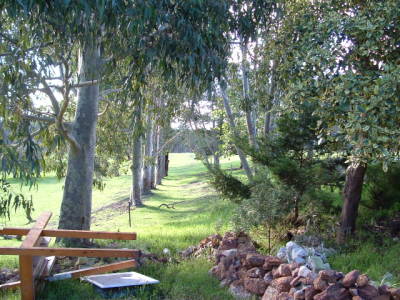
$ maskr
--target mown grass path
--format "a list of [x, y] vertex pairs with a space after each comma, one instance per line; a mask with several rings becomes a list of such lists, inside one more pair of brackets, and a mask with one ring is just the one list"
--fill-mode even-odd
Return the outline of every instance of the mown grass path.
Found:
[[[137, 248], [154, 253], [160, 254], [164, 248], [168, 248], [172, 256], [178, 257], [178, 251], [182, 250], [191, 245], [197, 244], [203, 238], [215, 232], [223, 232], [229, 229], [229, 218], [232, 212], [231, 205], [218, 197], [208, 185], [204, 166], [194, 158], [194, 154], [170, 154], [170, 170], [169, 174], [151, 195], [145, 196], [144, 207], [139, 208], [132, 211], [132, 228], [128, 224], [127, 201], [129, 196], [131, 177], [126, 175], [106, 180], [106, 187], [104, 191], [94, 191], [93, 198], [93, 215], [92, 230], [127, 231], [134, 231], [138, 233], [138, 240], [122, 243], [121, 247]], [[231, 299], [227, 291], [219, 287], [219, 282], [211, 277], [207, 273], [212, 264], [204, 259], [194, 259], [177, 263], [163, 264], [149, 264], [138, 271], [158, 279], [162, 282], [151, 291], [144, 290], [139, 292], [136, 298], [131, 297], [127, 299]], [[29, 191], [33, 196], [35, 208], [34, 219], [41, 211], [49, 210], [54, 213], [50, 227], [56, 227], [62, 193], [63, 182], [53, 177], [46, 177], [39, 181], [38, 190]], [[74, 280], [46, 284], [45, 290], [40, 294], [39, 299], [102, 299], [93, 289], [91, 285]], [[7, 226], [28, 226], [22, 213], [17, 213], [7, 222]], [[7, 257], [0, 257], [0, 267], [17, 267], [17, 258]], [[230, 161], [222, 161], [225, 168], [237, 167], [238, 161], [234, 159]], [[2, 295], [3, 299], [19, 299], [19, 293], [7, 294]], [[0, 246], [11, 245], [17, 245], [21, 242], [0, 240]], [[160, 204], [175, 204], [173, 209]], [[14, 189], [19, 189], [19, 184], [15, 182]], [[111, 241], [99, 241], [105, 245]]]

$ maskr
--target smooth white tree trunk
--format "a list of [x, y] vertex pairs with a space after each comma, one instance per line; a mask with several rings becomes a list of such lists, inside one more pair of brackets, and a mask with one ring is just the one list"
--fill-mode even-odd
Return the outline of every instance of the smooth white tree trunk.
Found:
[[[229, 124], [232, 132], [235, 138], [236, 139], [240, 139], [240, 136], [238, 131], [236, 127], [235, 121], [230, 105], [229, 99], [226, 92], [226, 87], [225, 89], [224, 84], [220, 84], [220, 87], [224, 105], [225, 111], [227, 115]], [[253, 175], [247, 160], [246, 156], [242, 150], [235, 143], [235, 147], [239, 156], [240, 160], [249, 182], [253, 182]]]
[[[68, 165], [64, 188], [63, 198], [60, 211], [59, 228], [63, 229], [90, 230], [91, 220], [92, 192], [94, 165], [96, 138], [96, 129], [98, 109], [99, 93], [99, 83], [90, 85], [80, 87], [78, 91], [78, 97], [75, 118], [72, 124], [70, 134], [77, 143], [78, 147], [70, 147], [68, 158]], [[89, 81], [95, 81], [99, 79], [99, 70], [101, 62], [100, 57], [100, 49], [96, 41], [92, 40], [87, 42], [81, 47], [79, 59], [80, 61], [79, 80], [82, 82]]]

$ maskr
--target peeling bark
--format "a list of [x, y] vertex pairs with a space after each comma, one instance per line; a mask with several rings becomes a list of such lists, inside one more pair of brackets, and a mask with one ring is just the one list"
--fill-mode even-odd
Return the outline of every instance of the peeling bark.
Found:
[[[83, 86], [79, 88], [77, 105], [75, 119], [72, 125], [69, 133], [75, 140], [79, 144], [79, 148], [74, 147], [70, 147], [68, 161], [67, 173], [65, 183], [63, 198], [60, 211], [59, 228], [66, 229], [89, 230], [91, 222], [91, 214], [92, 192], [96, 138], [96, 129], [98, 109], [99, 87], [98, 83], [91, 85]], [[99, 47], [96, 42], [92, 40], [85, 43], [82, 48], [80, 54], [80, 82], [99, 80], [100, 56]]]
[[135, 124], [135, 128], [133, 136], [133, 146], [132, 169], [132, 183], [130, 200], [135, 206], [139, 207], [143, 205], [141, 196], [142, 192], [141, 190], [142, 174], [142, 144], [141, 121], [141, 113], [142, 115], [141, 103], [139, 103], [137, 107]]

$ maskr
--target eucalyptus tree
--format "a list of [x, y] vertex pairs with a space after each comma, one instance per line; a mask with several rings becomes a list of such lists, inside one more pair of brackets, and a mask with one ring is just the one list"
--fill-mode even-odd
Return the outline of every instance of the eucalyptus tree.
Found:
[[[27, 1], [18, 2], [2, 1], [2, 38], [8, 52], [1, 64], [4, 70], [3, 81], [2, 105], [13, 113], [12, 118], [34, 121], [45, 125], [35, 125], [42, 130], [48, 130], [50, 126], [54, 126], [59, 134], [70, 145], [69, 160], [59, 227], [85, 229], [90, 228], [91, 194], [93, 175], [95, 136], [99, 93], [99, 69], [103, 68], [100, 55], [101, 34], [105, 34], [105, 30], [101, 33], [98, 25], [103, 17], [90, 12], [77, 5], [62, 3], [48, 3]], [[51, 108], [37, 108], [33, 99], [37, 93], [42, 93], [50, 100]], [[72, 122], [71, 104], [74, 90], [77, 90], [77, 100], [75, 109], [75, 117]]]
[[[130, 68], [129, 72], [121, 85], [128, 89], [132, 86], [131, 81], [140, 79], [147, 65], [151, 63], [160, 67], [165, 77], [179, 76], [191, 84], [197, 85], [200, 79], [219, 75], [223, 62], [219, 57], [225, 57], [225, 39], [226, 25], [223, 21], [229, 12], [225, 2], [199, 1], [174, 2], [166, 1], [147, 2], [131, 1], [56, 1], [52, 2], [40, 1], [0, 1], [2, 19], [1, 28], [3, 47], [1, 55], [2, 59], [2, 106], [4, 111], [9, 110], [13, 113], [13, 118], [34, 121], [43, 124], [43, 131], [54, 126], [70, 147], [67, 173], [59, 227], [73, 229], [86, 229], [90, 228], [91, 197], [97, 118], [99, 99], [108, 95], [108, 91], [100, 92], [100, 85], [110, 73], [118, 60], [124, 59]], [[51, 102], [51, 112], [36, 108], [32, 96], [38, 92], [45, 94]], [[77, 89], [77, 100], [75, 105], [73, 93]], [[53, 84], [54, 79], [59, 80]]]
[[399, 148], [399, 87], [398, 83], [400, 71], [399, 66], [400, 33], [397, 29], [400, 12], [397, 1], [345, 1], [315, 1], [313, 2], [288, 2], [285, 20], [279, 32], [276, 55], [282, 58], [277, 70], [280, 80], [286, 83], [284, 100], [288, 103], [299, 102], [303, 103], [314, 102], [318, 104], [314, 113], [319, 119], [320, 143], [328, 142], [336, 154], [345, 156], [348, 161], [345, 186], [343, 193], [344, 200], [339, 238], [342, 238], [355, 231], [358, 206], [360, 201], [365, 170], [369, 162], [381, 162], [385, 170], [392, 162], [398, 160]]

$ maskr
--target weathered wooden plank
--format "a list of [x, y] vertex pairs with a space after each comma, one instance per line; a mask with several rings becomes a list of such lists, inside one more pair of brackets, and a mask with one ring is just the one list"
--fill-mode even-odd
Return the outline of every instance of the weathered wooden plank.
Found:
[[38, 247], [28, 248], [6, 247], [0, 247], [0, 255], [17, 255], [40, 256], [66, 256], [89, 257], [119, 257], [136, 258], [139, 256], [140, 250], [124, 249], [112, 249], [72, 248], [54, 248]]
[[[74, 230], [52, 229], [43, 229], [41, 235], [41, 236], [52, 237], [75, 238], [85, 238], [102, 239], [125, 240], [136, 240], [137, 235], [133, 232], [116, 232], [94, 231]], [[0, 230], [0, 235], [16, 235], [23, 236], [28, 234], [29, 229], [23, 228], [7, 227]]]
[[[21, 300], [35, 300], [35, 294], [33, 272], [33, 257], [29, 255], [23, 255], [27, 253], [21, 253], [19, 260], [19, 266], [21, 286]], [[38, 243], [43, 229], [47, 224], [52, 214], [51, 212], [43, 212], [33, 226], [29, 231], [22, 243], [20, 249], [29, 249], [34, 246]], [[43, 255], [39, 253], [38, 255]]]
[[49, 212], [44, 212], [38, 219], [35, 223], [34, 225], [29, 231], [26, 236], [21, 245], [21, 248], [33, 247], [37, 244], [41, 235], [42, 231], [47, 224], [53, 213]]
[[128, 268], [134, 267], [138, 266], [135, 260], [126, 260], [128, 261], [119, 262], [102, 266], [93, 267], [84, 269], [71, 271], [69, 272], [65, 272], [53, 275], [53, 276], [48, 278], [47, 280], [52, 281], [68, 279], [73, 278], [79, 278], [83, 276], [93, 275], [115, 271]]

